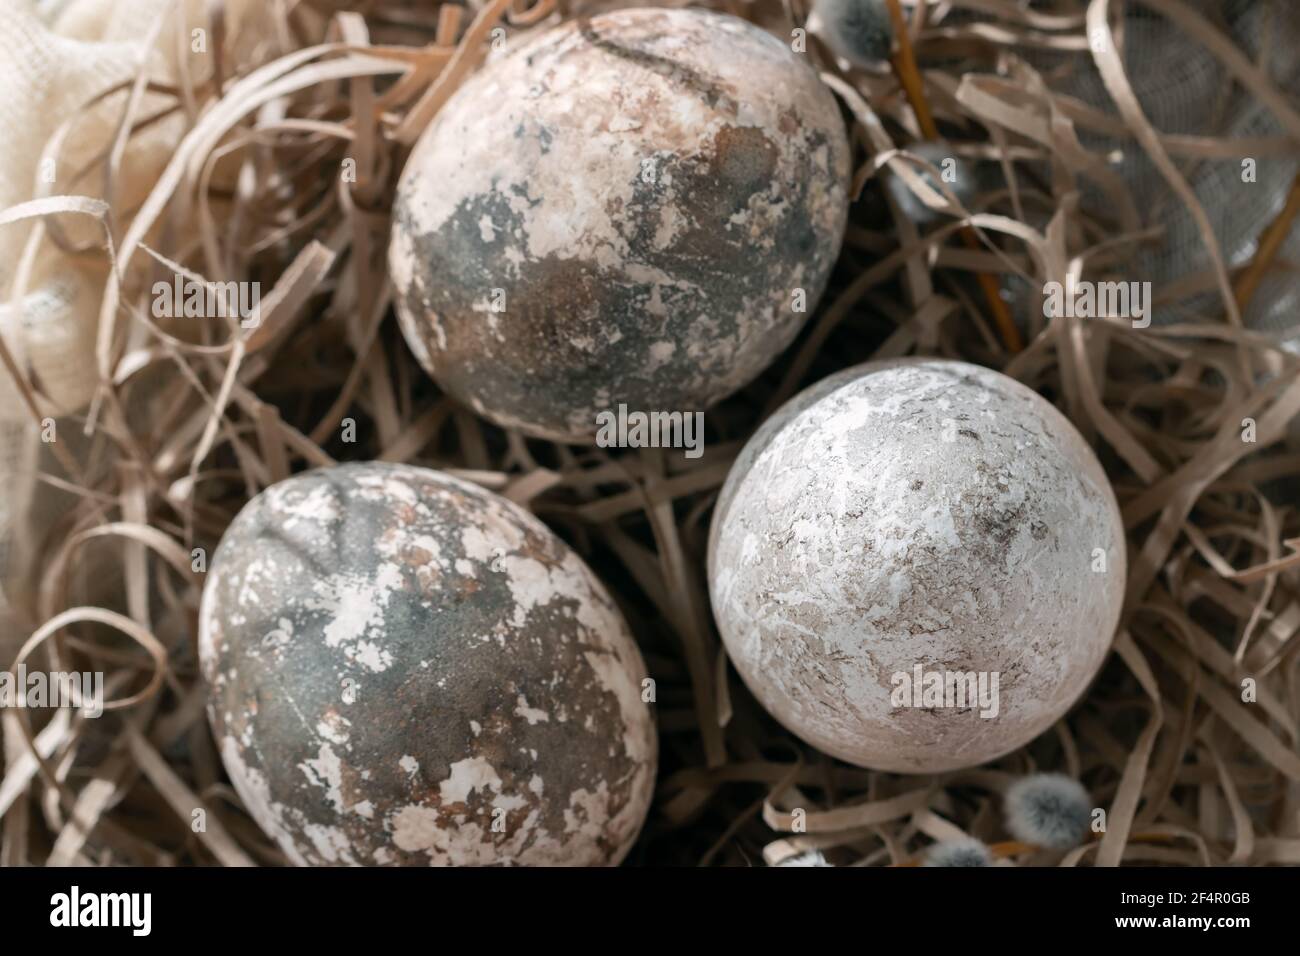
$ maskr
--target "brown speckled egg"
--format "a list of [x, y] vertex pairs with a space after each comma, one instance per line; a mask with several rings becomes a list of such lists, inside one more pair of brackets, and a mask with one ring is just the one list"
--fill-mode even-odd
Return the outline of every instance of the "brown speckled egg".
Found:
[[825, 752], [862, 766], [900, 772], [937, 772], [974, 765], [1009, 753], [1052, 726], [1084, 691], [1108, 653], [1121, 610], [1126, 577], [1125, 537], [1116, 499], [1096, 457], [1069, 421], [1040, 395], [998, 372], [961, 362], [911, 359], [869, 363], [832, 376], [792, 399], [761, 427], [738, 457], [719, 497], [709, 540], [709, 572], [714, 614], [729, 655], [757, 699], [788, 729]]
[[632, 9], [578, 19], [540, 35], [478, 73], [446, 104], [415, 146], [397, 189], [389, 261], [401, 327], [416, 357], [444, 389], [498, 424], [554, 440], [581, 442], [594, 438], [597, 414], [625, 402], [633, 410], [700, 411], [751, 381], [792, 341], [820, 295], [838, 252], [846, 218], [849, 153], [839, 107], [807, 63], [784, 42], [737, 18], [698, 10]]
[[250, 814], [297, 865], [599, 865], [619, 863], [634, 842], [651, 800], [657, 746], [652, 714], [640, 695], [645, 666], [616, 606], [582, 560], [532, 515], [498, 496], [439, 472], [408, 466], [363, 462], [313, 471], [279, 482], [253, 499], [230, 525], [213, 560], [202, 602], [199, 646], [214, 735], [230, 777]]

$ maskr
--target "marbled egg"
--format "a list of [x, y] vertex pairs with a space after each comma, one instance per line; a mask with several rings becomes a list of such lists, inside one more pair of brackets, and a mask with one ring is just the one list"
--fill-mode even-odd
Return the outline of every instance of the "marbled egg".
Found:
[[274, 485], [250, 501], [230, 525], [214, 557], [203, 596], [199, 646], [214, 736], [233, 784], [251, 815], [297, 865], [597, 865], [618, 863], [628, 852], [648, 811], [655, 774], [657, 746], [652, 714], [641, 698], [645, 667], [621, 614], [586, 564], [540, 522], [513, 503], [445, 474], [409, 466], [364, 462], [307, 472]]
[[763, 424], [741, 453], [721, 492], [709, 538], [709, 572], [714, 615], [731, 659], [758, 701], [794, 734], [828, 753], [861, 766], [900, 772], [936, 772], [979, 764], [1015, 749], [1050, 727], [1081, 695], [1108, 653], [1121, 610], [1126, 576], [1125, 539], [1116, 500], [1099, 461], [1068, 420], [1040, 395], [1000, 373], [964, 363], [924, 358], [869, 363], [834, 375], [798, 395]]
[[783, 41], [736, 17], [687, 9], [632, 9], [579, 18], [529, 40], [467, 81], [442, 109], [414, 147], [397, 189], [389, 263], [401, 328], [415, 355], [442, 388], [496, 423], [540, 437], [577, 443], [594, 439], [597, 414], [625, 402], [631, 410], [698, 412], [750, 382], [792, 341], [821, 294], [838, 253], [846, 218], [849, 152], [839, 107], [808, 64]]

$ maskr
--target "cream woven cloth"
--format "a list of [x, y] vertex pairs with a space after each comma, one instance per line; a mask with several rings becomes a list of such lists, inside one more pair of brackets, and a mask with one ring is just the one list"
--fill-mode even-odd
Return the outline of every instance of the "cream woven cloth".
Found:
[[[210, 31], [204, 0], [5, 0], [0, 30], [0, 211], [46, 194], [106, 198], [103, 170], [127, 101], [125, 89], [88, 108], [88, 104], [115, 87], [130, 85], [142, 67], [150, 81], [178, 85], [182, 63], [195, 85], [211, 75]], [[94, 394], [98, 379], [94, 351], [98, 312], [107, 272], [106, 256], [69, 256], [45, 234], [31, 250], [34, 219], [0, 226], [0, 335], [24, 375], [40, 394], [41, 414], [56, 417], [59, 438], [77, 430], [77, 423], [58, 418], [83, 411]], [[59, 471], [9, 372], [0, 365], [0, 656], [14, 636], [13, 589], [29, 557], [22, 546], [42, 505], [36, 490], [37, 468]], [[113, 185], [114, 227], [120, 234], [127, 224], [120, 210], [135, 209], [151, 189], [185, 128], [179, 113], [130, 137]], [[258, 44], [257, 20], [265, 18], [267, 4], [227, 0], [226, 7], [226, 52], [241, 57]], [[63, 216], [59, 221], [72, 242], [90, 243], [103, 234], [87, 217]], [[172, 103], [168, 97], [148, 94], [135, 115], [145, 118]], [[29, 254], [31, 266], [20, 295], [15, 287], [18, 263]], [[56, 156], [44, 156], [53, 136], [65, 135]]]

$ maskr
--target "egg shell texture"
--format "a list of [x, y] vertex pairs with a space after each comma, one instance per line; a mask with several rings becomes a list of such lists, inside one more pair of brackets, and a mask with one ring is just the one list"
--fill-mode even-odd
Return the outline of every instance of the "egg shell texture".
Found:
[[[694, 10], [627, 10], [569, 21], [485, 67], [452, 97], [417, 143], [398, 184], [389, 257], [400, 324], [415, 355], [443, 388], [499, 424], [555, 440], [591, 441], [597, 414], [622, 402], [637, 410], [700, 411], [750, 381], [791, 342], [818, 298], [836, 258], [847, 213], [848, 147], [838, 106], [810, 67], [782, 41], [735, 17]], [[797, 311], [797, 288], [806, 292], [805, 310]]]
[[[738, 458], [720, 495], [710, 535], [709, 566], [714, 614], [733, 663], [762, 704], [793, 733], [833, 755], [863, 766], [902, 772], [934, 772], [980, 764], [1025, 744], [1065, 713], [1098, 670], [1109, 648], [1121, 609], [1126, 571], [1125, 545], [1117, 503], [1099, 462], [1067, 419], [1035, 392], [997, 372], [959, 362], [915, 359], [870, 363], [833, 375], [788, 402], [759, 429]], [[913, 673], [917, 663], [927, 672], [998, 672], [997, 716], [981, 717], [978, 708], [894, 706], [894, 674]], [[1094, 571], [1095, 548], [1105, 552], [1105, 571]]]
[[406, 466], [365, 462], [308, 472], [274, 485], [248, 503], [230, 526], [213, 560], [201, 607], [200, 660], [210, 691], [209, 715], [217, 744], [236, 789], [253, 817], [297, 865], [550, 864], [598, 865], [621, 861], [635, 839], [651, 799], [657, 747], [652, 715], [639, 694], [645, 667], [618, 609], [581, 559], [534, 517], [506, 500], [442, 473]]

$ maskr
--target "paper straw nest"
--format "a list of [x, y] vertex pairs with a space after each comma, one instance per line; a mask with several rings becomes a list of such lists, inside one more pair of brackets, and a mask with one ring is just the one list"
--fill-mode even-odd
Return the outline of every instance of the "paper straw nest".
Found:
[[[284, 862], [227, 785], [207, 727], [193, 648], [202, 575], [192, 571], [193, 548], [210, 555], [230, 519], [255, 492], [295, 471], [345, 460], [409, 461], [463, 475], [529, 507], [573, 544], [617, 594], [655, 678], [663, 758], [656, 802], [632, 863], [760, 865], [815, 847], [837, 866], [906, 864], [933, 840], [964, 834], [1003, 840], [999, 792], [1024, 772], [1052, 769], [1080, 778], [1108, 817], [1105, 834], [1070, 853], [1025, 854], [1025, 862], [1090, 865], [1300, 863], [1300, 515], [1300, 457], [1282, 439], [1300, 408], [1300, 364], [1271, 336], [1245, 330], [1232, 290], [1237, 265], [1224, 262], [1209, 228], [1199, 229], [1209, 267], [1199, 288], [1156, 288], [1160, 302], [1210, 291], [1209, 305], [1183, 322], [1136, 329], [1124, 320], [1027, 317], [1028, 348], [1011, 357], [991, 329], [970, 273], [981, 270], [1035, 288], [1068, 275], [1122, 279], [1139, 246], [1161, 241], [1131, 213], [1147, 205], [1079, 143], [1098, 129], [1146, 155], [1189, 210], [1181, 175], [1198, 160], [1242, 153], [1219, 134], [1167, 136], [1149, 126], [1127, 87], [1111, 3], [1039, 5], [973, 0], [935, 6], [914, 37], [935, 113], [961, 154], [1001, 169], [1006, 182], [924, 232], [891, 216], [877, 182], [897, 147], [916, 139], [912, 115], [889, 71], [842, 71], [815, 38], [807, 50], [851, 118], [860, 199], [831, 286], [798, 342], [752, 386], [708, 413], [705, 454], [563, 447], [501, 431], [440, 394], [414, 362], [392, 321], [385, 258], [393, 184], [411, 144], [448, 96], [482, 61], [498, 26], [509, 36], [593, 9], [498, 0], [470, 9], [387, 3], [281, 5], [278, 58], [247, 74], [168, 91], [188, 128], [144, 206], [124, 211], [90, 199], [47, 197], [4, 216], [100, 222], [112, 245], [79, 253], [145, 269], [145, 282], [106, 284], [96, 356], [102, 382], [87, 413], [61, 420], [56, 464], [41, 474], [45, 494], [58, 496], [57, 517], [27, 542], [34, 558], [16, 603], [20, 629], [0, 651], [32, 668], [105, 671], [113, 709], [94, 721], [68, 711], [4, 713], [2, 863], [242, 864]], [[1083, 701], [1049, 733], [989, 767], [935, 776], [899, 776], [841, 765], [803, 745], [758, 709], [729, 666], [711, 623], [703, 558], [711, 505], [736, 453], [763, 417], [802, 387], [849, 363], [904, 354], [936, 354], [995, 366], [1053, 399], [1097, 448], [1117, 491], [1129, 535], [1127, 607], [1111, 658]], [[1144, 0], [1271, 111], [1278, 133], [1255, 145], [1260, 159], [1300, 155], [1300, 113], [1294, 100], [1185, 3]], [[154, 319], [148, 288], [179, 272], [213, 281], [256, 280], [264, 285], [262, 325]], [[1054, 91], [1080, 62], [1100, 73], [1117, 103], [1104, 113]], [[785, 37], [808, 15], [800, 2], [720, 5]], [[981, 229], [985, 247], [972, 252], [951, 240], [964, 221]], [[1078, 199], [1085, 182], [1111, 199], [1098, 219]], [[1281, 255], [1268, 281], [1293, 281], [1298, 263]], [[123, 95], [126, 136], [142, 120]], [[1257, 442], [1242, 441], [1243, 419], [1255, 421]], [[1242, 679], [1255, 680], [1255, 701], [1243, 702]], [[356, 183], [338, 173], [353, 158]]]

